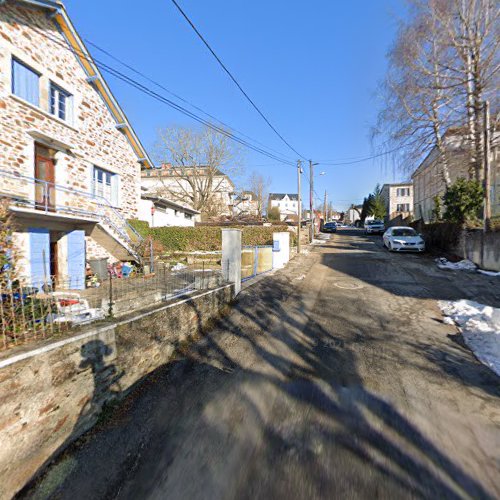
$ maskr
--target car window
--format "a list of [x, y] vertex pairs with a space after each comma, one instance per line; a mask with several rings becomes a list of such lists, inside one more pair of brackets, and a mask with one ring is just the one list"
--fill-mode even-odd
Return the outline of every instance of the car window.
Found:
[[392, 233], [393, 236], [398, 236], [402, 237], [407, 236], [416, 236], [417, 234], [415, 230], [411, 228], [401, 228], [399, 229], [394, 229]]

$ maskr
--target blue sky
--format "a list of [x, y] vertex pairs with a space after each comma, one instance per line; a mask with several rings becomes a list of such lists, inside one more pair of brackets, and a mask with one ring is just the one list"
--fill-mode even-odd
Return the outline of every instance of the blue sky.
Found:
[[[181, 5], [240, 83], [285, 138], [303, 155], [316, 161], [339, 160], [369, 156], [372, 152], [369, 130], [376, 118], [378, 104], [376, 94], [377, 83], [383, 77], [386, 66], [385, 55], [395, 35], [398, 18], [404, 15], [404, 0], [321, 0], [306, 2], [283, 0], [213, 0], [209, 1], [179, 0]], [[141, 3], [121, 0], [66, 0], [66, 6], [80, 34], [228, 124], [293, 160], [297, 156], [285, 146], [244, 99], [169, 0], [145, 0]], [[378, 183], [398, 181], [404, 178], [391, 163], [371, 160], [363, 163], [341, 166], [316, 166], [316, 172], [326, 171], [324, 176], [315, 176], [315, 190], [321, 198], [326, 188], [336, 209], [345, 209], [351, 202], [359, 202]], [[172, 125], [195, 126], [188, 118], [108, 75], [107, 80], [146, 148], [152, 150], [158, 128]], [[277, 192], [296, 192], [296, 172], [294, 168], [277, 164], [268, 158], [248, 150], [244, 154], [245, 173], [257, 171], [272, 178], [271, 190]], [[94, 56], [122, 70], [127, 71], [90, 47]], [[303, 195], [308, 201], [308, 184], [303, 179]]]

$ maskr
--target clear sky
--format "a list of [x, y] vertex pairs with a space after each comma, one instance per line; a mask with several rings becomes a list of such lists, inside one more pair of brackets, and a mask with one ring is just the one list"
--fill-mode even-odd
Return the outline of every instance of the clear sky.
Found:
[[[244, 88], [285, 138], [303, 155], [316, 161], [351, 159], [368, 156], [373, 152], [369, 131], [375, 120], [378, 106], [376, 88], [386, 69], [385, 55], [395, 35], [398, 18], [404, 15], [404, 0], [209, 0], [179, 0], [180, 4]], [[251, 137], [295, 161], [296, 155], [286, 147], [244, 99], [169, 0], [65, 0], [67, 9], [80, 34], [191, 102]], [[398, 181], [404, 178], [391, 163], [371, 160], [363, 163], [341, 166], [318, 166], [315, 182], [315, 191], [322, 198], [326, 188], [335, 208], [344, 209], [352, 202], [360, 202], [378, 183]], [[171, 125], [196, 126], [187, 117], [130, 87], [111, 76], [104, 75], [146, 148], [152, 150], [158, 128]], [[249, 150], [244, 153], [245, 174], [257, 171], [272, 178], [271, 192], [296, 192], [296, 169], [280, 165], [267, 158]], [[123, 71], [128, 71], [89, 46], [94, 56]], [[303, 178], [303, 196], [308, 205], [308, 183]]]

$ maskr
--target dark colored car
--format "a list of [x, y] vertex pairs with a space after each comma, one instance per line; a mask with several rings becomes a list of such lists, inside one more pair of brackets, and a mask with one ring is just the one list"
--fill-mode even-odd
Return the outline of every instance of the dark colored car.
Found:
[[337, 232], [337, 226], [335, 222], [326, 222], [328, 223], [324, 224], [322, 232], [327, 233], [333, 233]]

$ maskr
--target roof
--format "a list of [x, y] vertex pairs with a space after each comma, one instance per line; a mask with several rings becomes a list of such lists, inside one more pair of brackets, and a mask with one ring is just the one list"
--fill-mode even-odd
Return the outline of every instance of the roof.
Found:
[[[168, 164], [163, 164], [160, 166], [154, 166], [151, 171], [142, 171], [141, 174], [144, 177], [151, 176], [147, 174], [155, 173], [159, 176], [176, 176], [178, 172], [182, 171], [182, 170], [186, 171], [190, 169], [202, 171], [206, 169], [212, 168], [203, 164], [198, 166], [194, 165], [181, 165], [175, 166]], [[215, 176], [226, 176], [228, 175], [217, 168], [213, 167], [213, 168], [213, 172]]]
[[174, 202], [165, 198], [145, 193], [147, 194], [141, 194], [141, 199], [152, 201], [156, 205], [173, 208], [177, 210], [181, 210], [188, 213], [195, 214], [200, 214], [200, 212], [196, 210], [191, 208]]
[[[257, 197], [255, 193], [251, 191], [243, 191], [242, 193], [238, 194], [235, 198], [236, 200], [249, 201], [256, 201]], [[249, 196], [252, 198], [251, 200], [248, 198]]]
[[280, 193], [270, 193], [269, 195], [269, 199], [272, 200], [281, 200], [287, 196], [288, 196], [290, 200], [298, 201], [298, 194]]
[[411, 180], [407, 182], [395, 183], [389, 183], [383, 184], [382, 189], [381, 187], [382, 191], [386, 186], [389, 188], [393, 187], [394, 188], [405, 186], [405, 187], [414, 185], [413, 184], [413, 181]]
[[59, 30], [66, 40], [81, 65], [87, 76], [87, 80], [96, 90], [101, 96], [116, 122], [116, 127], [123, 132], [138, 158], [138, 160], [144, 168], [152, 168], [153, 164], [150, 158], [120, 106], [116, 100], [80, 36], [71, 21], [63, 3], [58, 0], [16, 0], [17, 2], [40, 8], [46, 9], [52, 12], [51, 18]]

